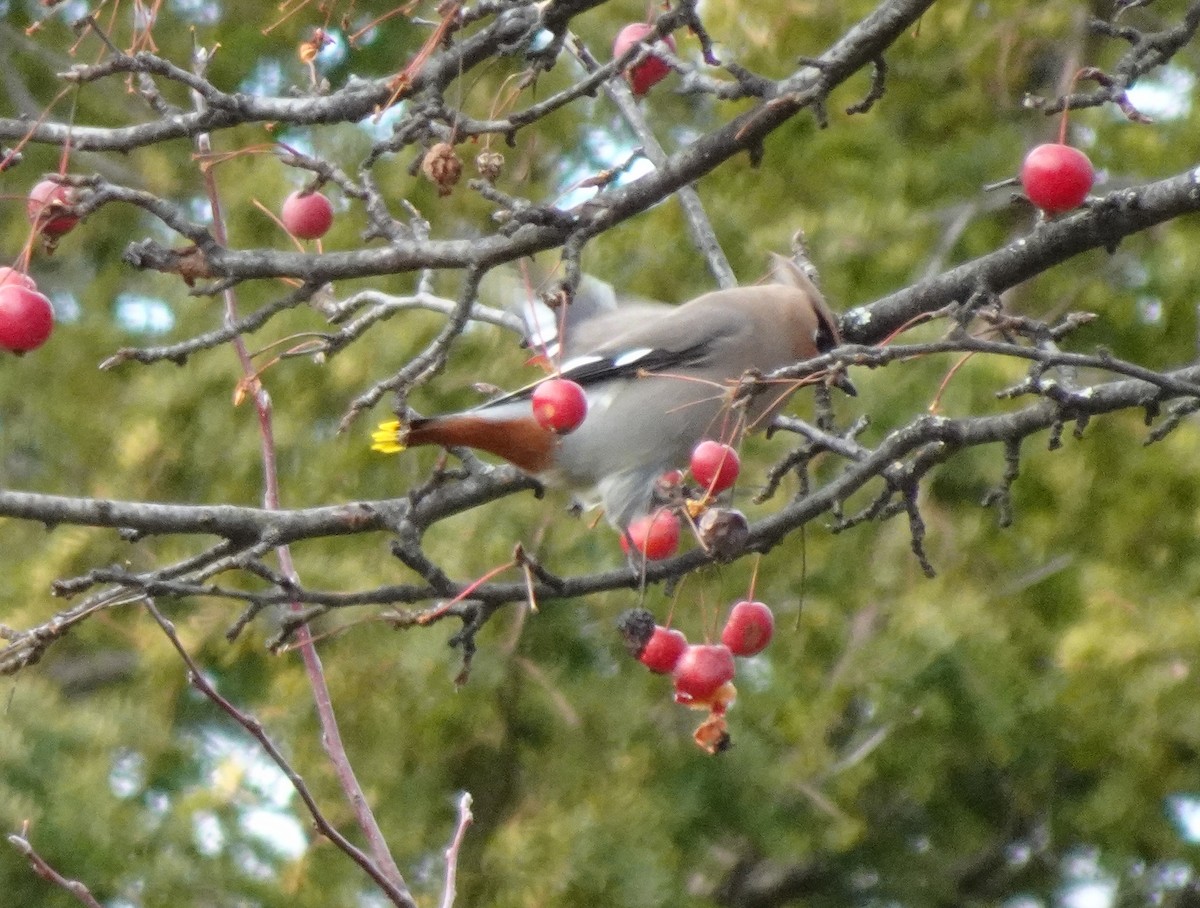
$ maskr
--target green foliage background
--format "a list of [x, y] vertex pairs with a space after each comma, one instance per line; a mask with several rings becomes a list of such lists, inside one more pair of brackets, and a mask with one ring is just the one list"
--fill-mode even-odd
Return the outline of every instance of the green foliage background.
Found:
[[[1120, 905], [1178, 899], [1194, 873], [1196, 846], [1174, 812], [1175, 798], [1199, 798], [1197, 435], [1191, 425], [1147, 449], [1138, 413], [1099, 422], [1055, 452], [1027, 443], [1009, 530], [979, 501], [1004, 473], [1001, 450], [975, 450], [940, 469], [922, 498], [936, 580], [922, 577], [901, 521], [833, 534], [816, 525], [771, 553], [758, 569], [757, 595], [774, 606], [782, 629], [771, 649], [741, 672], [732, 752], [710, 759], [689, 740], [696, 718], [670, 703], [669, 684], [627, 659], [612, 625], [632, 594], [507, 610], [485, 629], [469, 685], [456, 692], [447, 625], [399, 634], [362, 624], [321, 644], [350, 753], [400, 864], [424, 905], [436, 899], [458, 789], [474, 794], [476, 820], [460, 863], [461, 905], [711, 905], [713, 887], [743, 857], [808, 870], [806, 905], [1049, 904], [1090, 878], [1115, 886]], [[1108, 67], [1123, 47], [1085, 35], [1079, 3], [997, 2], [939, 4], [891, 54], [887, 95], [864, 117], [841, 112], [868, 90], [867, 75], [834, 96], [827, 130], [803, 115], [772, 136], [759, 169], [738, 158], [697, 186], [738, 275], [749, 281], [803, 228], [834, 306], [857, 306], [1031, 230], [1031, 212], [983, 185], [1014, 175], [1026, 148], [1055, 136], [1058, 121], [1022, 107], [1024, 93], [1053, 94], [1068, 60]], [[38, 666], [0, 684], [0, 827], [15, 832], [28, 819], [33, 842], [62, 873], [85, 881], [106, 905], [379, 905], [354, 865], [321, 840], [296, 857], [245, 826], [248, 813], [268, 803], [255, 750], [185, 683], [183, 668], [152, 621], [133, 608], [91, 620]], [[0, 361], [0, 482], [6, 488], [129, 499], [257, 505], [261, 495], [255, 414], [230, 402], [239, 371], [228, 349], [174, 365], [95, 369], [118, 346], [159, 342], [115, 318], [121, 293], [164, 301], [176, 321], [164, 339], [183, 338], [220, 324], [219, 303], [120, 263], [126, 243], [162, 231], [135, 213], [108, 207], [66, 238], [54, 258], [37, 255], [31, 271], [67, 315], [45, 349]], [[294, 358], [270, 368], [286, 507], [399, 495], [428, 474], [435, 451], [384, 459], [368, 452], [369, 417], [341, 437], [333, 431], [349, 400], [421, 347], [440, 324], [432, 315], [398, 316], [325, 365]], [[1183, 220], [1059, 267], [1009, 294], [1011, 307], [1037, 315], [1088, 309], [1101, 318], [1072, 340], [1159, 368], [1195, 358], [1198, 224]], [[237, 614], [225, 601], [168, 604], [184, 638], [224, 693], [262, 719], [343, 831], [355, 830], [322, 753], [310, 695], [296, 656], [267, 656], [259, 623], [231, 647], [221, 636]], [[429, 534], [429, 552], [467, 579], [505, 562], [521, 539], [554, 571], [579, 572], [620, 563], [615, 537], [562, 514], [563, 499], [519, 496], [441, 524]], [[110, 562], [149, 566], [187, 555], [194, 540], [119, 541], [115, 534], [31, 525], [0, 520], [0, 624], [28, 628], [59, 609], [49, 583]], [[278, 74], [283, 86], [307, 82], [294, 48], [318, 17], [306, 10], [264, 37], [273, 6], [247, 16], [217, 2], [165, 5], [154, 33], [161, 55], [186, 62], [192, 38], [221, 45], [209, 77], [224, 90]], [[1073, 134], [1105, 177], [1099, 192], [1172, 174], [1197, 163], [1194, 46], [1173, 62], [1175, 112], [1141, 127], [1104, 108], [1072, 115]], [[873, 7], [867, 0], [794, 0], [769, 4], [710, 3], [702, 13], [724, 56], [774, 77], [821, 50]], [[622, 157], [635, 142], [607, 100], [590, 98], [517, 137], [500, 188], [540, 200]], [[678, 302], [712, 286], [672, 201], [602, 236], [587, 249], [585, 267], [629, 293]], [[31, 3], [8, 2], [0, 29], [6, 51], [0, 114], [36, 113], [50, 102], [72, 38], [61, 15], [27, 38]], [[854, 377], [861, 396], [836, 402], [842, 420], [869, 413], [868, 445], [929, 406], [953, 361], [928, 360]], [[300, 179], [266, 154], [217, 167], [234, 243], [286, 247], [283, 235], [251, 201], [273, 208]], [[512, 336], [483, 326], [457, 346], [449, 369], [413, 403], [429, 411], [473, 401], [472, 381], [514, 385], [526, 377]], [[381, 536], [298, 545], [300, 577], [315, 588], [352, 590], [406, 579]], [[97, 171], [175, 200], [200, 199], [202, 184], [185, 142], [118, 156], [73, 155], [73, 172]], [[647, 605], [699, 639], [747, 589], [753, 565], [741, 563], [688, 579], [672, 598], [652, 588]], [[464, 189], [441, 201], [399, 155], [375, 174], [429, 217], [437, 235], [472, 236], [488, 228], [489, 206]], [[674, 94], [674, 77], [641, 103], [667, 149], [731, 117], [741, 106]], [[331, 82], [398, 71], [426, 34], [399, 16], [326, 75]], [[993, 393], [1020, 376], [1014, 365], [974, 358], [951, 379], [939, 403], [947, 415], [1001, 411]], [[0, 176], [0, 251], [11, 262], [28, 236], [21, 196], [58, 155], [30, 146], [23, 166]], [[144, 107], [109, 84], [60, 99], [52, 115], [103, 124], [142, 119]], [[58, 906], [74, 903], [0, 848], [0, 904]], [[621, 23], [644, 16], [642, 5], [614, 1], [578, 20], [580, 34], [602, 58]], [[294, 134], [351, 171], [370, 142], [357, 126]], [[463, 104], [484, 117], [515, 62], [466, 79]], [[342, 199], [326, 248], [353, 248], [366, 221]], [[308, 309], [273, 322], [254, 345], [325, 327]], [[784, 439], [753, 443], [745, 476], [755, 477], [786, 449]], [[1179, 18], [1185, 3], [1165, 0], [1130, 17], [1143, 26]], [[268, 132], [245, 129], [217, 136], [220, 152], [272, 141]], [[243, 312], [274, 298], [285, 288], [269, 283], [238, 290]], [[542, 97], [576, 74], [565, 60], [535, 88]], [[405, 291], [410, 275], [336, 287]], [[698, 58], [697, 41], [680, 35], [680, 54]], [[194, 9], [213, 11], [215, 22], [188, 21]]]

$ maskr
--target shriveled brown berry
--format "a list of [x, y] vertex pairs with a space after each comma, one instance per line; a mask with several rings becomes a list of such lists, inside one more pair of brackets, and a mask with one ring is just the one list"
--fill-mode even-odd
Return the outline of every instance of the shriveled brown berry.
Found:
[[501, 174], [505, 159], [501, 153], [492, 151], [483, 151], [477, 157], [475, 162], [477, 171], [482, 179], [494, 184]]
[[446, 142], [439, 142], [428, 149], [422, 161], [421, 169], [426, 178], [437, 186], [439, 196], [444, 197], [450, 195], [454, 186], [458, 183], [462, 172], [462, 163], [451, 144]]
[[654, 633], [657, 621], [649, 610], [640, 607], [626, 610], [617, 618], [617, 628], [628, 650], [634, 658], [638, 658]]
[[699, 540], [705, 549], [719, 561], [729, 561], [743, 553], [749, 538], [749, 524], [744, 514], [738, 510], [723, 508], [709, 508], [702, 513], [697, 522], [697, 529]]
[[722, 714], [713, 713], [694, 731], [694, 740], [697, 745], [708, 753], [714, 755], [724, 752], [732, 746], [732, 741], [726, 722]]

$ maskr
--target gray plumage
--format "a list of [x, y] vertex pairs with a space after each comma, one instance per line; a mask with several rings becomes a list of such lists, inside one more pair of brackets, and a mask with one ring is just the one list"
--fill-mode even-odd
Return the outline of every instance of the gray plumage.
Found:
[[[760, 386], [752, 396], [733, 406], [734, 391], [746, 374], [763, 374], [819, 355], [839, 343], [837, 323], [815, 286], [792, 262], [776, 256], [771, 273], [776, 282], [711, 292], [677, 307], [635, 305], [610, 311], [602, 308], [572, 326], [573, 334], [565, 338], [566, 349], [576, 354], [562, 365], [562, 375], [583, 385], [589, 400], [588, 416], [578, 428], [557, 440], [552, 467], [540, 473], [549, 483], [570, 487], [587, 503], [601, 503], [610, 522], [619, 527], [650, 508], [655, 481], [670, 469], [686, 467], [693, 447], [705, 437], [734, 442], [744, 433], [764, 429], [797, 388], [793, 383]], [[474, 415], [503, 420], [529, 414], [527, 392], [519, 392], [473, 410]]]

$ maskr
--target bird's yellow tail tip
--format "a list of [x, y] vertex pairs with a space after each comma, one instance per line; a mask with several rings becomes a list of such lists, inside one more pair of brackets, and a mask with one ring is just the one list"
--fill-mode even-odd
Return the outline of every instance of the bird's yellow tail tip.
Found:
[[404, 428], [399, 420], [391, 420], [379, 424], [377, 429], [373, 432], [371, 450], [386, 454], [394, 454], [404, 451], [406, 447], [402, 440], [405, 433]]

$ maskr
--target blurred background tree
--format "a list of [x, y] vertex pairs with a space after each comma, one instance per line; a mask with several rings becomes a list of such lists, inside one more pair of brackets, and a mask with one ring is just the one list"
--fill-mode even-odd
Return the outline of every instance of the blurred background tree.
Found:
[[[457, 863], [462, 905], [1196, 905], [1200, 735], [1196, 434], [1190, 423], [1150, 447], [1141, 410], [1099, 419], [1052, 451], [1044, 433], [1025, 442], [1007, 528], [981, 502], [1007, 470], [1000, 446], [972, 448], [939, 467], [920, 488], [926, 552], [938, 576], [924, 576], [905, 520], [863, 523], [836, 534], [820, 519], [757, 559], [704, 567], [671, 585], [505, 607], [480, 630], [469, 682], [459, 690], [449, 624], [377, 634], [380, 605], [334, 611], [314, 625], [348, 755], [417, 903], [435, 904], [460, 789], [473, 794], [475, 819]], [[835, 309], [858, 308], [1042, 229], [1031, 206], [986, 186], [1016, 175], [1026, 150], [1057, 135], [1060, 122], [1025, 99], [1061, 97], [1082, 65], [1112, 72], [1134, 39], [1089, 27], [1093, 16], [1146, 34], [1196, 26], [1197, 3], [936, 3], [887, 50], [886, 92], [864, 115], [843, 112], [870, 92], [870, 66], [833, 91], [824, 129], [811, 112], [790, 118], [766, 139], [760, 166], [737, 154], [694, 185], [736, 276], [750, 283], [800, 229]], [[362, 871], [313, 831], [301, 803], [258, 746], [194, 689], [158, 626], [135, 603], [101, 611], [5, 681], [0, 716], [0, 824], [27, 837], [56, 870], [84, 882], [104, 905], [385, 905]], [[176, 343], [222, 326], [221, 295], [190, 295], [177, 276], [129, 266], [124, 249], [142, 238], [183, 245], [161, 221], [131, 204], [105, 204], [28, 269], [55, 305], [56, 331], [43, 349], [0, 361], [0, 487], [90, 498], [258, 506], [263, 498], [259, 431], [252, 402], [232, 403], [243, 374], [227, 343], [171, 363], [96, 368], [120, 348]], [[149, 122], [157, 116], [122, 75], [74, 87], [54, 74], [112, 56], [97, 34], [189, 69], [194, 47], [215, 48], [205, 78], [222, 91], [303, 99], [313, 83], [297, 48], [325, 30], [311, 72], [331, 90], [399, 74], [448, 12], [429, 3], [234, 4], [220, 0], [84, 4], [0, 1], [0, 142], [22, 160], [0, 174], [0, 249], [11, 266], [31, 238], [24, 197], [34, 182], [61, 167], [170, 200], [195, 221], [207, 222], [206, 188], [188, 137], [142, 145], [124, 154], [22, 139], [38, 119], [106, 128]], [[400, 497], [428, 479], [438, 451], [383, 458], [369, 452], [368, 430], [387, 403], [337, 432], [351, 401], [420, 353], [446, 322], [438, 313], [405, 311], [365, 332], [342, 356], [285, 358], [265, 369], [285, 508]], [[1053, 322], [1071, 310], [1099, 315], [1064, 344], [1165, 370], [1196, 360], [1200, 223], [1180, 217], [1064, 261], [1003, 293], [1005, 311]], [[308, 680], [297, 656], [266, 649], [281, 617], [267, 610], [231, 644], [224, 636], [243, 606], [225, 596], [160, 597], [188, 648], [223, 695], [262, 721], [337, 827], [357, 841], [354, 818], [325, 759]], [[740, 668], [731, 751], [709, 758], [689, 740], [695, 718], [670, 702], [670, 684], [629, 660], [613, 625], [618, 613], [640, 602], [696, 639], [712, 634], [756, 573], [756, 597], [772, 604], [780, 627], [772, 647]], [[1111, 103], [1071, 112], [1069, 138], [1095, 162], [1100, 196], [1200, 166], [1194, 99], [1200, 56], [1188, 30], [1181, 47], [1130, 90], [1129, 102], [1154, 122], [1135, 123]], [[190, 536], [141, 536], [0, 517], [0, 623], [14, 632], [44, 625], [62, 607], [50, 585], [106, 565], [149, 572], [195, 554]], [[552, 570], [577, 577], [624, 566], [614, 534], [563, 514], [564, 497], [511, 495], [431, 526], [424, 552], [454, 578], [471, 580], [508, 561], [518, 539]], [[481, 149], [505, 154], [500, 191], [566, 209], [598, 193], [580, 182], [625, 162], [641, 143], [607, 92], [587, 94], [513, 137], [472, 137], [458, 148], [468, 167]], [[949, 418], [1016, 409], [995, 392], [1022, 380], [1028, 364], [1007, 358], [936, 356], [852, 374], [860, 396], [832, 402], [840, 426], [870, 416], [859, 442], [872, 447], [931, 407]], [[777, 80], [839, 40], [877, 7], [869, 0], [700, 5], [718, 57]], [[673, 197], [590, 239], [581, 266], [629, 295], [679, 303], [715, 286]], [[212, 133], [215, 153], [285, 145], [351, 173], [427, 96], [346, 122], [249, 122]], [[232, 249], [291, 248], [269, 212], [313, 176], [269, 153], [241, 155], [213, 167]], [[446, 369], [409, 401], [425, 413], [476, 402], [475, 381], [513, 388], [532, 379], [511, 330], [477, 323], [453, 344]], [[398, 217], [407, 201], [442, 239], [493, 235], [495, 203], [464, 185], [445, 198], [413, 168], [421, 149], [411, 142], [370, 170]], [[295, 545], [300, 577], [317, 590], [353, 592], [412, 581], [381, 533], [307, 539]], [[669, 154], [760, 103], [685, 91], [675, 73], [636, 105]], [[479, 120], [500, 116], [529, 59], [498, 55], [449, 82], [441, 100]], [[663, 11], [610, 1], [567, 6], [570, 30], [603, 63], [619, 27]], [[329, 326], [317, 306], [296, 306], [246, 338], [260, 365]], [[0, 905], [75, 905], [9, 848], [0, 851]], [[367, 248], [364, 205], [333, 188], [336, 218], [323, 250]], [[521, 92], [518, 109], [568, 89], [585, 71], [567, 50]], [[322, 293], [413, 293], [417, 274], [365, 272]], [[748, 442], [743, 475], [760, 477], [788, 448], [780, 438]], [[243, 315], [290, 292], [278, 278], [237, 285]], [[679, 60], [729, 81], [727, 71], [704, 66], [697, 36], [676, 31]], [[432, 274], [432, 290], [450, 299], [462, 291], [461, 269]], [[184, 86], [158, 79], [166, 102], [192, 108]], [[518, 2], [470, 5], [483, 26]], [[944, 321], [908, 332], [918, 342], [945, 335]], [[753, 520], [779, 508], [737, 497]], [[829, 457], [812, 468], [826, 482], [842, 468]], [[219, 578], [228, 588], [263, 589], [252, 577]], [[638, 159], [618, 185], [654, 170]], [[850, 499], [846, 514], [868, 504], [876, 490]]]

